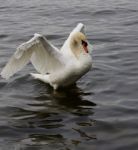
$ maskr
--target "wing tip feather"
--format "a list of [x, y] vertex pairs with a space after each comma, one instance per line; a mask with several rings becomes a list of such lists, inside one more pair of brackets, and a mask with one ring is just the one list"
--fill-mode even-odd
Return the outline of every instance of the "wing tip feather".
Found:
[[82, 27], [84, 27], [84, 24], [80, 22], [80, 24], [79, 22], [77, 26]]
[[6, 73], [5, 74], [3, 70], [0, 74], [0, 76], [4, 79], [8, 80], [10, 76], [9, 77]]

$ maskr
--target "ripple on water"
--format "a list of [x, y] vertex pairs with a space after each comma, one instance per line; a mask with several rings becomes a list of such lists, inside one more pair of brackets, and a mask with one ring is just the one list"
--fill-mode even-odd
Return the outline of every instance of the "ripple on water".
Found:
[[8, 1], [2, 1], [0, 8], [0, 18], [1, 22], [0, 27], [0, 67], [3, 67], [17, 46], [31, 38], [33, 34], [37, 32], [46, 35], [51, 42], [60, 47], [72, 29], [79, 22], [83, 22], [87, 27], [88, 40], [93, 44], [93, 67], [90, 72], [80, 79], [75, 86], [55, 92], [51, 87], [33, 79], [27, 74], [34, 71], [30, 64], [25, 68], [7, 81], [0, 77], [0, 146], [2, 150], [13, 149], [32, 150], [59, 149], [71, 149], [88, 150], [95, 149], [116, 150], [131, 149], [136, 150], [138, 146], [137, 141], [138, 135], [137, 104], [138, 90], [137, 78], [138, 71], [137, 50], [138, 46], [137, 42], [138, 20], [138, 5], [137, 0], [131, 1], [127, 0], [115, 1], [116, 0], [96, 1], [75, 1], [71, 0], [69, 5], [64, 1], [45, 1], [32, 0], [28, 1]]

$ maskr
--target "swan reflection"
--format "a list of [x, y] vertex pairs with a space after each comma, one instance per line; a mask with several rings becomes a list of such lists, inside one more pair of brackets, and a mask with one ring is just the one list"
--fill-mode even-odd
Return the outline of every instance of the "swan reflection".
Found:
[[53, 90], [51, 87], [47, 86], [46, 88], [45, 84], [41, 89], [36, 97], [37, 100], [43, 100], [41, 99], [45, 100], [50, 99], [55, 105], [55, 103], [60, 106], [64, 106], [68, 108], [79, 108], [81, 107], [86, 108], [90, 108], [88, 107], [92, 108], [92, 106], [96, 106], [96, 104], [95, 103], [91, 101], [85, 100], [85, 98], [84, 98], [86, 95], [91, 97], [91, 93], [82, 92], [84, 91], [75, 85], [77, 84], [73, 85], [67, 88], [61, 89], [57, 91]]
[[[66, 147], [66, 148], [79, 146], [83, 141], [89, 141], [97, 139], [95, 134], [94, 136], [94, 131], [95, 121], [93, 120], [93, 116], [94, 112], [93, 108], [96, 104], [90, 101], [85, 99], [86, 95], [92, 97], [91, 93], [87, 93], [75, 85], [68, 88], [55, 91], [50, 87], [40, 82], [37, 82], [34, 87], [34, 90], [37, 91], [34, 96], [30, 102], [28, 100], [28, 108], [17, 109], [12, 116], [13, 120], [15, 118], [14, 127], [20, 131], [24, 130], [25, 138], [21, 139], [20, 144], [26, 147], [30, 144], [33, 148], [37, 145], [41, 148], [45, 145], [52, 148], [53, 143], [58, 147], [61, 145]], [[40, 88], [37, 87], [42, 87]]]

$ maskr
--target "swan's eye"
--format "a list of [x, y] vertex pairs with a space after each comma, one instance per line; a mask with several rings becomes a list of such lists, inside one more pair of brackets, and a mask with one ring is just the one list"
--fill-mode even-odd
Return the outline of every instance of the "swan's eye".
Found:
[[86, 46], [87, 48], [88, 44], [87, 42], [82, 40], [82, 44], [85, 48]]

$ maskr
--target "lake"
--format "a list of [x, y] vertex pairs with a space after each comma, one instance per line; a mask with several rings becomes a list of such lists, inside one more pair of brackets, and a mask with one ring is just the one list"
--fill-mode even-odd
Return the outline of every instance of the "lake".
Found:
[[47, 0], [24, 0], [20, 1], [14, 0], [1, 1], [0, 10], [0, 71], [20, 44], [30, 39], [34, 33], [39, 33], [44, 35], [56, 46], [60, 48], [74, 27], [81, 21], [85, 25], [86, 33], [89, 41], [93, 46], [92, 59], [93, 57], [93, 66], [91, 70], [77, 82], [76, 86], [64, 89], [55, 92], [50, 86], [32, 78], [29, 73], [34, 71], [33, 65], [29, 64], [23, 69], [12, 77], [7, 81], [0, 77], [0, 149], [3, 150], [131, 150], [137, 150], [138, 146], [138, 0], [87, 0], [83, 1], [79, 0], [73, 1], [61, 0], [57, 1]]

